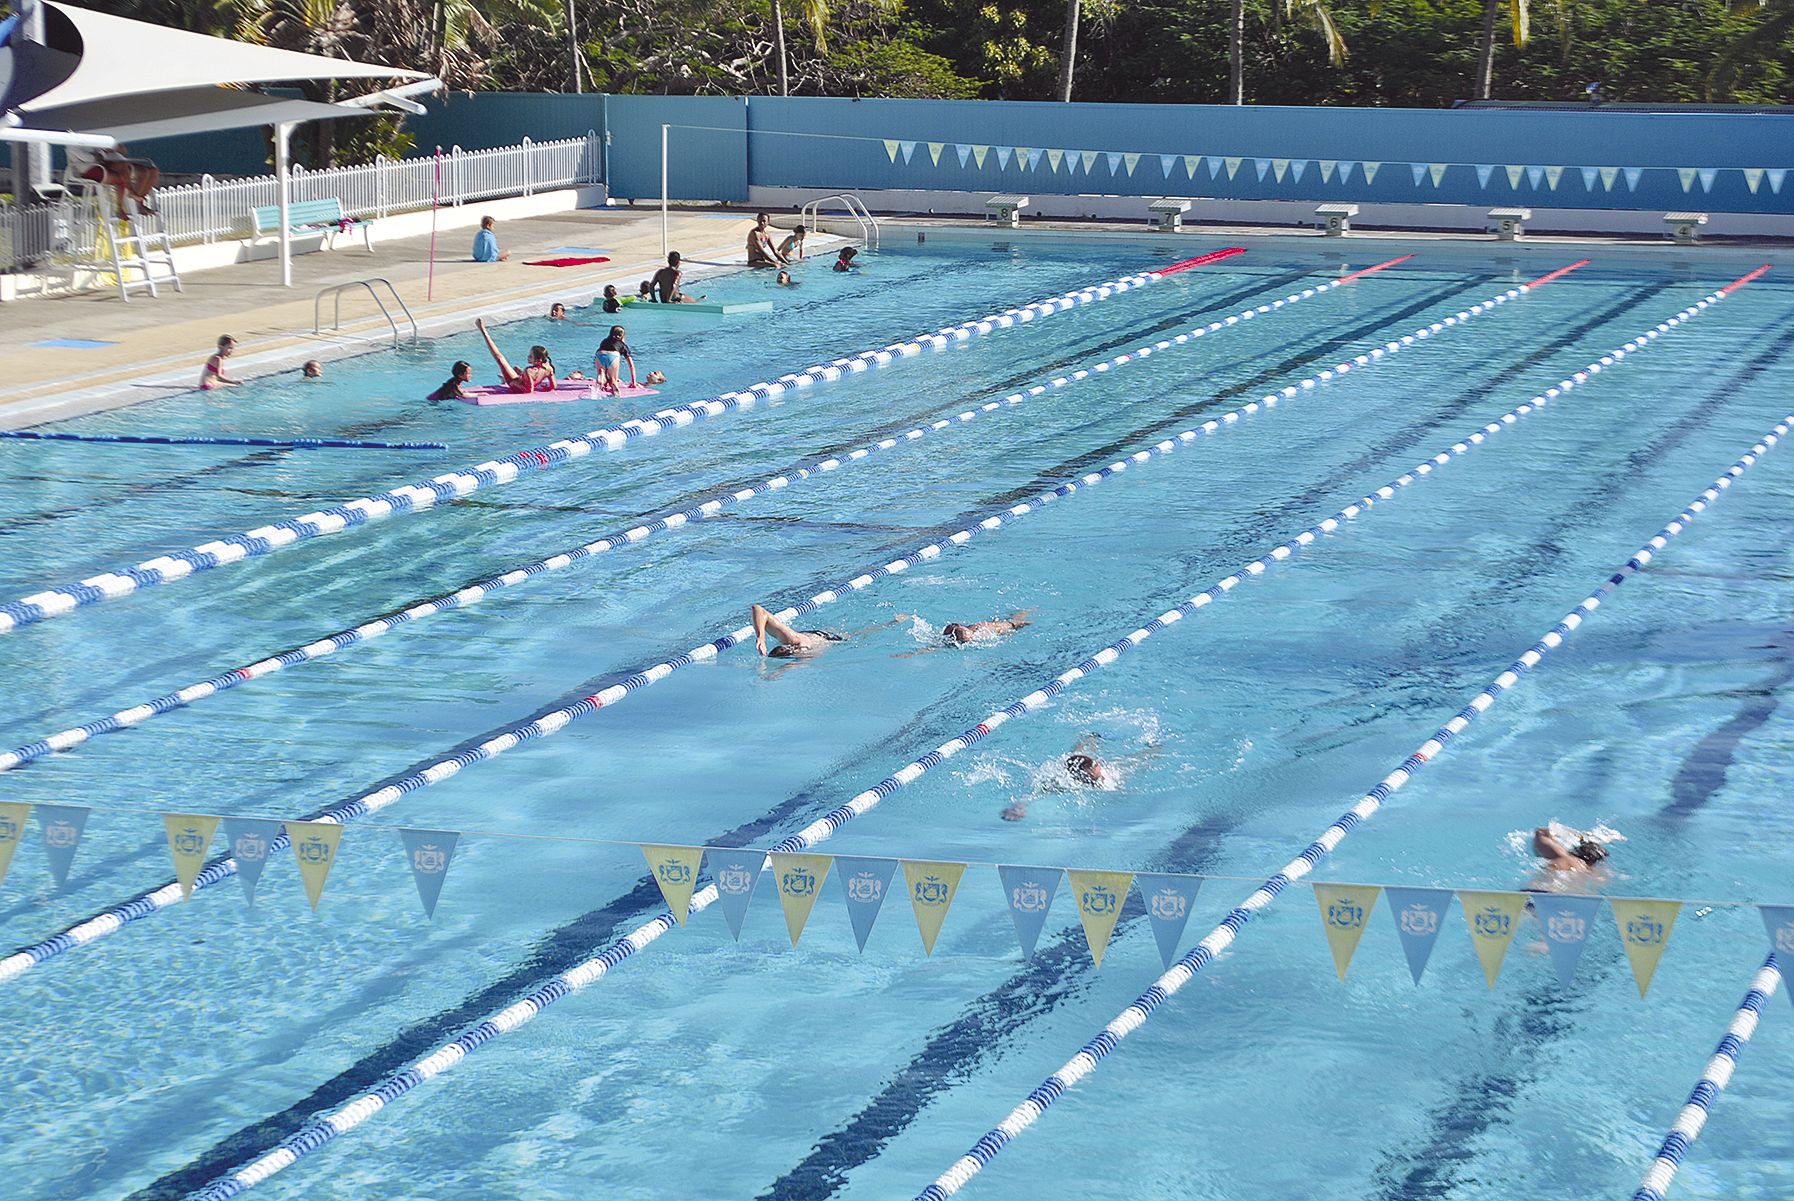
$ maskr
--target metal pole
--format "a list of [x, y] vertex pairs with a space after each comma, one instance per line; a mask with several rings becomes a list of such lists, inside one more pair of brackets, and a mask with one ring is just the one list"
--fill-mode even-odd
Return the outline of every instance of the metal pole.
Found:
[[669, 252], [668, 213], [668, 141], [670, 125], [663, 122], [662, 128], [661, 148], [661, 200], [662, 252], [663, 256]]
[[276, 123], [275, 130], [279, 252], [282, 287], [292, 287], [290, 212], [290, 179], [289, 142], [294, 123]]

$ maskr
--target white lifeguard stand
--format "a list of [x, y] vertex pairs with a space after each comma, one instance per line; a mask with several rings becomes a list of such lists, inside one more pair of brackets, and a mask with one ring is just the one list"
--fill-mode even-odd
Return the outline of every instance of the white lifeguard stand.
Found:
[[68, 260], [75, 271], [113, 277], [121, 299], [128, 303], [132, 289], [146, 291], [152, 298], [159, 295], [159, 285], [171, 285], [176, 292], [185, 291], [175, 263], [172, 243], [161, 216], [116, 211], [113, 189], [109, 185], [79, 177], [68, 171], [63, 178], [71, 203], [73, 239]]

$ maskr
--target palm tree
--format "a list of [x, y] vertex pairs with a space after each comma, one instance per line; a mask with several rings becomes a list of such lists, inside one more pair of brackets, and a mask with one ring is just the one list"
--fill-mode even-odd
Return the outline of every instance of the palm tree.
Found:
[[1495, 53], [1495, 32], [1500, 10], [1504, 3], [1508, 6], [1514, 46], [1524, 48], [1530, 37], [1530, 23], [1529, 0], [1485, 0], [1484, 25], [1475, 88], [1475, 99], [1489, 99], [1492, 91], [1492, 76]]
[[[777, 59], [780, 96], [789, 96], [788, 61], [782, 0], [771, 0], [771, 7], [775, 48]], [[799, 0], [801, 18], [811, 27], [817, 52], [826, 51], [826, 29], [829, 15], [828, 0]]]
[[1727, 9], [1736, 14], [1755, 12], [1761, 14], [1761, 21], [1721, 54], [1709, 80], [1708, 93], [1713, 100], [1728, 100], [1732, 97], [1740, 67], [1745, 64], [1762, 62], [1794, 32], [1794, 0], [1728, 0]]
[[[1330, 63], [1337, 68], [1344, 63], [1349, 50], [1333, 19], [1325, 0], [1278, 0], [1278, 7], [1272, 9], [1273, 20], [1305, 17], [1326, 42]], [[1245, 0], [1232, 0], [1229, 27], [1229, 61], [1230, 65], [1229, 104], [1240, 105], [1244, 103], [1244, 68]]]
[[1062, 102], [1069, 102], [1072, 96], [1073, 76], [1076, 58], [1078, 29], [1081, 12], [1081, 0], [1068, 0], [1057, 89], [1057, 99]]

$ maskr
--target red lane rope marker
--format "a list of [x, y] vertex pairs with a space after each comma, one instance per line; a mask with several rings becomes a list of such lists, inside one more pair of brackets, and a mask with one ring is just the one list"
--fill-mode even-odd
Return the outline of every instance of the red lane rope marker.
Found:
[[1728, 294], [1735, 290], [1752, 282], [1772, 270], [1773, 264], [1765, 264], [1741, 277], [1732, 283], [1719, 290], [1722, 295]]
[[1336, 282], [1342, 284], [1348, 283], [1409, 260], [1415, 256], [1412, 254], [1408, 254], [1344, 276]]
[[1212, 252], [1193, 258], [1181, 261], [1157, 270], [1154, 274], [1164, 276], [1206, 265], [1246, 253], [1244, 247], [1233, 247]]
[[1522, 286], [1527, 289], [1538, 287], [1551, 282], [1587, 265], [1591, 260], [1585, 258], [1562, 268], [1557, 269]]

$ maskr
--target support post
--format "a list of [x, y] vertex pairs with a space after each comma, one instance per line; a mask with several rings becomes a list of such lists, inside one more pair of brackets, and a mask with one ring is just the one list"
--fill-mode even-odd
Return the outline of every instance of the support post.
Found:
[[662, 250], [663, 258], [670, 250], [669, 242], [668, 193], [668, 144], [670, 125], [664, 122], [661, 127], [661, 208]]
[[290, 162], [289, 145], [294, 123], [286, 122], [275, 125], [275, 141], [277, 184], [278, 231], [281, 283], [283, 287], [292, 287], [290, 208]]

